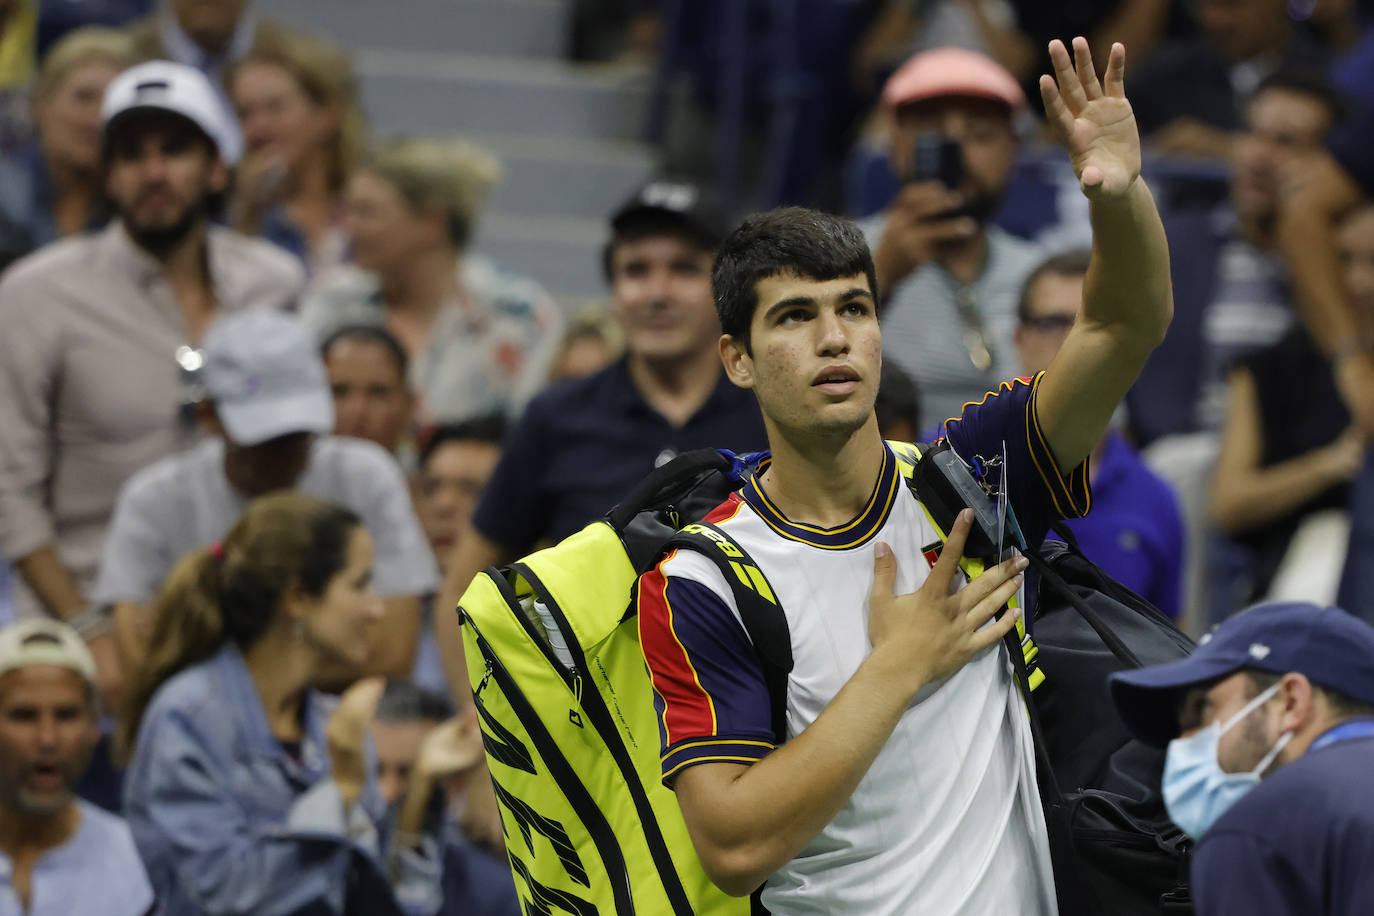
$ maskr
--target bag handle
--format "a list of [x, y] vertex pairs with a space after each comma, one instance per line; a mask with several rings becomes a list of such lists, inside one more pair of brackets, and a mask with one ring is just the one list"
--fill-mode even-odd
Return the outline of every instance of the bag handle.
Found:
[[656, 507], [668, 494], [680, 490], [683, 481], [709, 471], [730, 472], [734, 467], [736, 462], [732, 453], [714, 449], [698, 449], [681, 454], [657, 468], [644, 478], [607, 514], [607, 519], [616, 531], [624, 531], [635, 516], [645, 509]]

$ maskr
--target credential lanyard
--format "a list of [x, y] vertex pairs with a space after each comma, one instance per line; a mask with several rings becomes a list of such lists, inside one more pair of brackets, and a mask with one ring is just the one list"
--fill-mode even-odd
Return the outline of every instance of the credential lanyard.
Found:
[[1365, 737], [1374, 736], [1374, 720], [1366, 719], [1344, 723], [1326, 731], [1314, 741], [1308, 749], [1308, 752], [1315, 751], [1332, 744], [1348, 740]]

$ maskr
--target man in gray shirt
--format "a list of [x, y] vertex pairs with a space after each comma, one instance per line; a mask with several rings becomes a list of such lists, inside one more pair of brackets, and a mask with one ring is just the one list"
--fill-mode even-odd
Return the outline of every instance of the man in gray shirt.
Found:
[[[1012, 121], [1026, 101], [1015, 79], [989, 56], [957, 48], [943, 48], [916, 54], [892, 75], [884, 89], [882, 103], [893, 122], [891, 168], [906, 183], [884, 213], [861, 224], [875, 260], [886, 356], [896, 361], [918, 384], [924, 416], [933, 424], [959, 415], [964, 404], [973, 401], [1020, 373], [1012, 338], [1016, 327], [1016, 304], [1026, 276], [1040, 259], [1036, 248], [991, 224], [1008, 182], [1018, 145]], [[945, 170], [938, 167], [934, 141], [947, 141]], [[918, 139], [923, 163], [931, 169], [917, 169]]]
[[413, 665], [420, 623], [420, 597], [436, 590], [439, 574], [412, 506], [407, 484], [394, 458], [378, 445], [365, 440], [327, 435], [335, 423], [329, 383], [312, 334], [294, 318], [272, 310], [251, 310], [228, 317], [214, 325], [206, 336], [202, 374], [207, 400], [197, 405], [202, 423], [217, 435], [186, 452], [167, 457], [134, 474], [121, 490], [91, 598], [99, 607], [112, 607], [123, 661], [136, 664], [146, 647], [151, 603], [174, 564], [185, 552], [211, 544], [229, 530], [251, 498], [288, 487], [348, 507], [358, 514], [376, 542], [374, 581], [388, 608], [368, 665], [369, 672], [406, 677]]
[[293, 304], [304, 278], [296, 261], [274, 246], [210, 225], [211, 200], [227, 188], [229, 165], [224, 155], [225, 121], [210, 85], [197, 70], [166, 62], [154, 62], [127, 70], [109, 85], [102, 107], [105, 186], [119, 216], [102, 232], [57, 241], [14, 264], [0, 281], [0, 553], [18, 569], [17, 617], [45, 614], [71, 622], [89, 641], [107, 708], [116, 709], [121, 677], [105, 619], [89, 608], [87, 599], [118, 488], [136, 469], [195, 442], [199, 433], [182, 413], [182, 374], [200, 358], [194, 349], [214, 316], [249, 307], [283, 308]]

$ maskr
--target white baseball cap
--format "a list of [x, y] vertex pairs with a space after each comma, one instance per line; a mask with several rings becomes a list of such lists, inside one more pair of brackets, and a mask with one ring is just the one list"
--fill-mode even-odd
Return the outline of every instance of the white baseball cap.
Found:
[[216, 322], [207, 332], [204, 342], [204, 365], [201, 371], [205, 389], [229, 438], [238, 445], [251, 446], [292, 432], [330, 433], [334, 425], [334, 407], [327, 376], [314, 336], [298, 319], [272, 308], [252, 308], [239, 311]]
[[106, 88], [101, 107], [102, 138], [107, 138], [113, 125], [126, 114], [142, 111], [161, 111], [179, 115], [195, 124], [214, 144], [224, 162], [232, 167], [240, 158], [242, 142], [237, 132], [228, 122], [229, 115], [223, 103], [206, 76], [196, 68], [174, 62], [158, 60], [137, 65], [120, 73]]
[[97, 675], [94, 659], [82, 638], [70, 626], [51, 619], [39, 618], [18, 622], [0, 630], [0, 677], [14, 670], [32, 665], [52, 665], [74, 671], [90, 684], [95, 684]]

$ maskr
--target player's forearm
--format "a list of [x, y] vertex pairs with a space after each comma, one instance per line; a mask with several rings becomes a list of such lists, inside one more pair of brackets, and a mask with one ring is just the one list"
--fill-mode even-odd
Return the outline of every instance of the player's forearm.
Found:
[[887, 658], [879, 649], [868, 658], [812, 725], [756, 764], [740, 768], [734, 778], [691, 795], [691, 804], [686, 801], [687, 782], [697, 777], [690, 768], [679, 775], [678, 791], [697, 851], [710, 877], [724, 892], [740, 896], [750, 893], [800, 852], [844, 807], [890, 736], [912, 698], [892, 688], [897, 678], [892, 667], [904, 661]]
[[1145, 355], [1162, 341], [1172, 318], [1173, 302], [1167, 239], [1151, 193], [1143, 178], [1137, 178], [1125, 195], [1116, 199], [1098, 199], [1091, 204], [1090, 215], [1094, 238], [1093, 255], [1084, 285], [1083, 319], [1096, 325], [1113, 328], [1121, 346], [1141, 349]]

